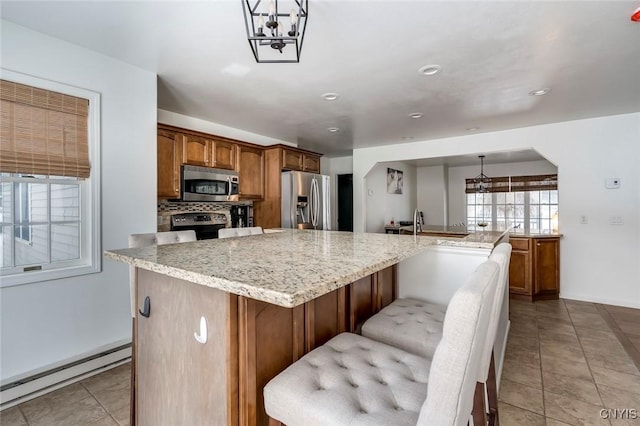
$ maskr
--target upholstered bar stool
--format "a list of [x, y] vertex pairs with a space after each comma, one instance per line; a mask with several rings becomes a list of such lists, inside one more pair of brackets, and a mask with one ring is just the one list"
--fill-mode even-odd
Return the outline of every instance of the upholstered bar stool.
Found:
[[499, 276], [499, 267], [494, 261], [487, 261], [476, 269], [465, 285], [456, 291], [448, 307], [444, 321], [442, 338], [431, 360], [352, 333], [342, 333], [304, 356], [269, 382], [264, 389], [265, 410], [271, 419], [270, 424], [275, 425], [283, 423], [288, 426], [361, 425], [416, 425], [461, 426], [467, 424], [472, 410], [474, 392], [493, 299]]
[[[192, 229], [187, 231], [174, 231], [151, 233], [130, 234], [128, 242], [130, 248], [136, 248], [154, 245], [161, 245], [188, 242], [196, 241], [196, 234]], [[136, 288], [136, 278], [135, 267], [131, 266], [129, 269], [130, 279], [130, 298], [132, 318], [132, 337], [135, 332], [135, 323], [137, 314], [137, 310], [135, 294]], [[135, 403], [134, 393], [135, 389], [135, 346], [132, 345], [131, 385], [131, 406], [133, 407]], [[136, 409], [131, 409], [131, 424], [134, 424], [133, 412], [134, 414]]]
[[263, 228], [258, 226], [256, 227], [232, 228], [223, 228], [218, 231], [218, 235], [219, 239], [226, 238], [255, 235], [263, 234]]
[[[397, 299], [367, 321], [362, 328], [362, 335], [369, 338], [388, 344], [427, 358], [431, 357], [442, 336], [443, 321], [445, 317], [446, 306], [427, 302], [415, 299]], [[505, 297], [511, 251], [511, 244], [503, 243], [495, 247], [489, 258], [500, 266], [499, 280], [494, 297], [491, 318], [487, 331], [487, 337], [483, 350], [474, 415], [479, 420], [485, 412], [489, 413], [490, 424], [499, 424], [497, 398], [497, 389], [493, 349], [504, 296]], [[485, 387], [487, 392], [488, 408], [485, 399]]]

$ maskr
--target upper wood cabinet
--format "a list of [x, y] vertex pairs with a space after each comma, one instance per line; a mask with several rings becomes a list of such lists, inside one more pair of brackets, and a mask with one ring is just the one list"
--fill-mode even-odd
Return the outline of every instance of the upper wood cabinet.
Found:
[[165, 198], [174, 199], [180, 197], [180, 166], [182, 162], [182, 135], [175, 132], [158, 129], [157, 138], [157, 177], [158, 191], [157, 189], [158, 198]]
[[281, 169], [300, 171], [304, 171], [316, 173], [320, 173], [320, 156], [316, 154], [303, 152], [289, 149], [282, 149], [282, 165]]
[[183, 164], [186, 164], [200, 166], [205, 166], [207, 167], [212, 166], [211, 157], [211, 141], [203, 137], [191, 135], [184, 135], [183, 150]]
[[264, 151], [263, 149], [242, 145], [237, 145], [237, 168], [239, 175], [239, 193], [240, 199], [245, 199], [262, 200], [264, 197]]
[[303, 156], [301, 152], [284, 149], [282, 151], [282, 169], [298, 170], [302, 170], [303, 164]]
[[218, 140], [214, 139], [212, 142], [212, 149], [213, 167], [232, 170], [236, 168], [236, 147], [237, 145], [231, 142], [223, 140]]
[[317, 155], [303, 154], [303, 171], [318, 173], [320, 173], [320, 156]]

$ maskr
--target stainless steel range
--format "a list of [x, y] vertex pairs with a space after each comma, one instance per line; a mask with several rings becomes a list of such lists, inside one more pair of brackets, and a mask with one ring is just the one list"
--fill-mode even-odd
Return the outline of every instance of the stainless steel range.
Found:
[[227, 219], [224, 214], [216, 213], [183, 213], [179, 214], [171, 215], [171, 231], [194, 230], [198, 240], [218, 238], [218, 230], [227, 227]]

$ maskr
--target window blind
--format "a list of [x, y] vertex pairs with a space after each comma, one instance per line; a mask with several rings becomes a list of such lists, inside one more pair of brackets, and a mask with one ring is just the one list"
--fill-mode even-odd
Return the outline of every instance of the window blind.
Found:
[[[491, 177], [486, 187], [486, 192], [504, 192], [527, 191], [552, 190], [557, 190], [558, 183], [557, 174], [551, 174], [547, 175], [518, 176], [496, 177]], [[474, 179], [465, 179], [465, 193], [475, 193]]]
[[90, 167], [88, 147], [88, 121], [89, 101], [84, 99], [0, 79], [0, 172], [40, 175], [69, 176], [87, 178], [90, 174]]

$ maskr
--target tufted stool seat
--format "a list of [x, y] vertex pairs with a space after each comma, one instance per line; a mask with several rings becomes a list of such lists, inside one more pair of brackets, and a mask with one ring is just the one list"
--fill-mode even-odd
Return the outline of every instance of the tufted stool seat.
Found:
[[498, 281], [499, 267], [494, 261], [488, 261], [479, 266], [464, 286], [457, 290], [448, 307], [443, 325], [442, 338], [431, 360], [355, 334], [343, 333], [305, 355], [274, 378], [264, 388], [264, 405], [272, 424], [283, 423], [288, 426], [353, 425], [420, 425], [461, 426], [467, 424], [473, 404], [473, 398], [493, 295]]
[[258, 226], [256, 227], [230, 228], [223, 228], [218, 231], [218, 235], [220, 239], [226, 238], [246, 236], [259, 235], [264, 233], [262, 227]]
[[426, 398], [430, 361], [396, 348], [349, 333], [342, 333], [308, 354], [294, 364], [295, 368], [270, 382], [265, 389], [265, 404], [270, 407], [269, 416], [280, 419], [286, 424], [296, 424], [290, 419], [308, 419], [307, 425], [352, 424], [380, 425], [403, 424], [416, 424], [422, 404]]
[[362, 335], [369, 338], [391, 345], [424, 357], [431, 358], [442, 336], [442, 329], [446, 311], [446, 306], [409, 298], [396, 300], [365, 322], [362, 328]]

